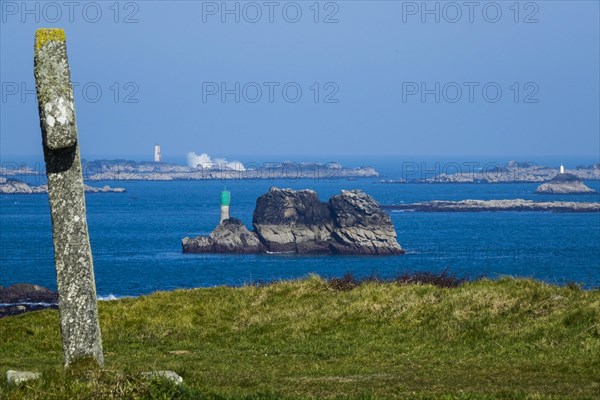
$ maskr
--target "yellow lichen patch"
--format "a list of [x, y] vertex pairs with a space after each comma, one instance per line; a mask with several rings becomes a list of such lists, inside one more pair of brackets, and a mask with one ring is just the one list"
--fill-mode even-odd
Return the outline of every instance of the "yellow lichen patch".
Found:
[[36, 48], [38, 49], [42, 47], [46, 43], [52, 40], [62, 42], [66, 42], [66, 36], [64, 30], [60, 28], [42, 28], [37, 30], [35, 35], [36, 41]]

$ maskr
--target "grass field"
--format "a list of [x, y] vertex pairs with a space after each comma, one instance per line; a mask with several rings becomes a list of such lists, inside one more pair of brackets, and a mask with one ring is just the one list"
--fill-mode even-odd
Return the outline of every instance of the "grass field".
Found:
[[[584, 291], [575, 286], [557, 287], [530, 280], [505, 279], [477, 281], [450, 288], [419, 284], [365, 283], [353, 288], [313, 276], [303, 280], [237, 288], [223, 287], [155, 293], [149, 296], [99, 303], [106, 364], [102, 371], [77, 367], [63, 372], [58, 311], [48, 310], [0, 319], [0, 398], [62, 399], [73, 398], [234, 399], [318, 398], [565, 399], [600, 399], [600, 290]], [[7, 369], [40, 371], [45, 378], [19, 387], [8, 386], [5, 379]], [[174, 370], [185, 379], [182, 386], [141, 379], [139, 372], [152, 370]]]

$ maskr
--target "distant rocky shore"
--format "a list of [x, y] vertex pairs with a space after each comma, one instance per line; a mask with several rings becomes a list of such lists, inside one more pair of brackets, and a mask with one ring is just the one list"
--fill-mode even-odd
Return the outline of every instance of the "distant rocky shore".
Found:
[[333, 197], [326, 203], [320, 201], [315, 191], [272, 188], [268, 192], [257, 199], [253, 217], [253, 231], [248, 230], [239, 219], [232, 218], [224, 220], [209, 236], [187, 237], [182, 240], [183, 253], [280, 253], [313, 254], [390, 255], [404, 253], [397, 241], [394, 227], [389, 216], [372, 197], [359, 190], [345, 191]]
[[[29, 194], [48, 193], [48, 189], [47, 185], [33, 186], [21, 181], [14, 179], [7, 179], [0, 177], [0, 194]], [[86, 193], [122, 193], [126, 191], [124, 188], [111, 188], [110, 186], [106, 185], [100, 188], [87, 185], [84, 185], [84, 189]]]
[[[441, 173], [434, 177], [418, 180], [418, 182], [429, 183], [486, 183], [545, 182], [551, 180], [559, 174], [559, 168], [544, 166], [529, 162], [523, 162], [511, 161], [503, 166], [493, 166], [481, 170], [452, 173]], [[580, 180], [600, 180], [600, 162], [589, 166], [581, 166], [574, 169], [569, 169], [565, 171]], [[396, 183], [403, 183], [399, 179]]]
[[40, 286], [29, 284], [16, 284], [5, 288], [0, 286], [0, 318], [8, 316], [21, 314], [30, 311], [34, 311], [49, 308], [58, 308], [58, 294]]
[[[238, 179], [248, 180], [259, 179], [317, 179], [321, 180], [367, 178], [380, 178], [380, 173], [372, 167], [364, 166], [353, 168], [345, 167], [338, 163], [299, 162], [273, 162], [240, 164], [214, 163], [193, 167], [161, 162], [118, 160], [98, 160], [92, 161], [82, 160], [84, 179], [93, 181], [102, 180], [129, 180], [150, 181]], [[418, 183], [543, 183], [549, 181], [559, 174], [559, 167], [544, 166], [531, 162], [510, 161], [505, 164], [490, 163], [482, 165], [475, 163], [454, 163], [427, 165], [414, 163], [404, 168], [401, 177], [386, 177], [378, 183], [391, 184]], [[579, 166], [564, 171], [582, 181], [600, 181], [600, 162], [586, 166]], [[14, 168], [0, 167], [0, 176], [20, 176], [45, 174], [41, 167], [34, 168], [15, 163]]]
[[123, 160], [100, 160], [96, 161], [83, 161], [84, 177], [89, 180], [148, 180], [152, 181], [189, 180], [240, 179], [318, 179], [322, 180], [335, 179], [378, 177], [379, 173], [371, 167], [347, 168], [338, 163], [314, 163], [274, 162], [259, 164], [250, 164], [236, 169], [225, 165], [211, 164], [204, 167], [200, 165], [196, 167], [192, 167], [166, 163], [146, 162], [139, 162]]
[[535, 211], [558, 212], [600, 212], [600, 202], [536, 202], [529, 200], [516, 199], [512, 200], [474, 200], [452, 201], [433, 201], [409, 204], [387, 205], [381, 207], [391, 210], [422, 211], [423, 212], [471, 212], [494, 211]]
[[[258, 179], [310, 179], [325, 180], [367, 178], [378, 177], [379, 173], [373, 168], [369, 166], [364, 166], [353, 168], [345, 167], [335, 162], [326, 163], [312, 162], [273, 162], [240, 164], [212, 163], [193, 167], [161, 162], [137, 161], [117, 159], [118, 160], [96, 160], [92, 161], [82, 160], [82, 167], [84, 179], [93, 181], [104, 180], [161, 181], [184, 180], [200, 180], [233, 179], [253, 180]], [[14, 168], [0, 167], [0, 176], [14, 176], [41, 175], [45, 173], [41, 167], [33, 168], [16, 163]]]

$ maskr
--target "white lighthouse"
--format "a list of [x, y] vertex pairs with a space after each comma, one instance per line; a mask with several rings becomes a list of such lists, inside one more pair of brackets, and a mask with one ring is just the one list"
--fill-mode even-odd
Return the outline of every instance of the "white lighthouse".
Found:
[[156, 144], [154, 148], [154, 162], [161, 162], [161, 158], [160, 145], [158, 144]]
[[564, 174], [565, 173], [565, 169], [563, 164], [561, 162], [560, 169], [560, 174]]

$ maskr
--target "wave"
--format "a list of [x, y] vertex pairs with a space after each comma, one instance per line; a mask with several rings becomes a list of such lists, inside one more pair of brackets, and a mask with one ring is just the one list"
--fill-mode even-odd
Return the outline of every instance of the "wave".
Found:
[[37, 306], [46, 307], [57, 306], [58, 304], [59, 303], [38, 302], [16, 302], [14, 303], [0, 303], [0, 307], [4, 307], [23, 306]]
[[97, 296], [97, 301], [114, 301], [122, 299], [131, 298], [135, 297], [133, 296], [117, 296], [113, 294], [109, 294], [105, 296]]
[[205, 153], [198, 155], [194, 152], [189, 152], [186, 157], [188, 166], [193, 168], [214, 169], [224, 169], [236, 171], [245, 171], [246, 169], [243, 163], [239, 161], [229, 161], [225, 159], [221, 158], [212, 159], [212, 157]]
[[[47, 307], [58, 306], [58, 302], [34, 302], [20, 301], [22, 302], [6, 303], [0, 303], [0, 308], [9, 307], [20, 306], [32, 306]], [[110, 294], [106, 296], [97, 296], [97, 301], [113, 301], [126, 298], [131, 298], [135, 296], [117, 296]]]

